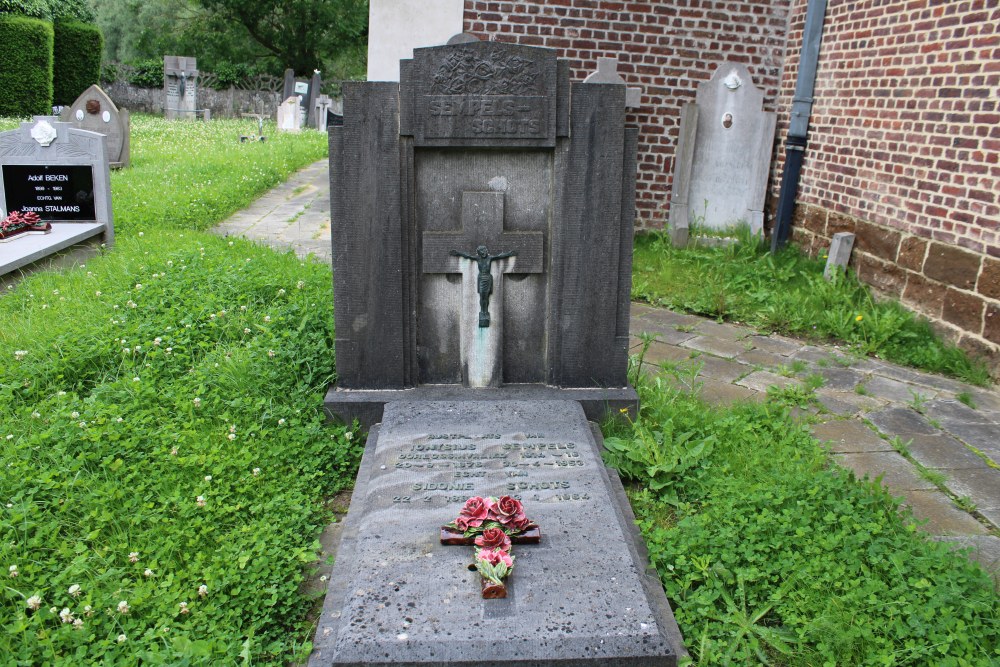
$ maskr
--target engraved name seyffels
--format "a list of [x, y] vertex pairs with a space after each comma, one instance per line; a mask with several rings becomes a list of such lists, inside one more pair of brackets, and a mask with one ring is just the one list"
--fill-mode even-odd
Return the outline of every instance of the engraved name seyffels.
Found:
[[428, 115], [442, 124], [438, 127], [434, 121], [427, 128], [429, 136], [445, 135], [466, 136], [492, 135], [509, 136], [544, 136], [547, 116], [547, 100], [543, 90], [541, 72], [535, 62], [510, 53], [494, 52], [482, 57], [469, 49], [450, 53], [439, 66], [432, 79], [426, 99]]

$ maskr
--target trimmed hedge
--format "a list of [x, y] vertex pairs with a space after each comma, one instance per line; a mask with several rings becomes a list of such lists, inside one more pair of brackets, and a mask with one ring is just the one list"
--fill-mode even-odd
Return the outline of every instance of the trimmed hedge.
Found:
[[54, 24], [54, 103], [58, 105], [71, 105], [81, 93], [91, 85], [98, 83], [101, 69], [101, 57], [103, 46], [103, 38], [98, 26], [73, 20], [57, 20]]
[[52, 24], [38, 19], [14, 15], [0, 15], [0, 62], [4, 63], [0, 71], [0, 90], [4, 91], [0, 99], [0, 116], [23, 117], [33, 115], [51, 115], [53, 95], [53, 62], [54, 32]]

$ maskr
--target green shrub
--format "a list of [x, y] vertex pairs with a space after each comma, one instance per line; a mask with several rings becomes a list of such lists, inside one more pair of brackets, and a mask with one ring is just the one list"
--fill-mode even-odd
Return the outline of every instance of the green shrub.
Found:
[[217, 82], [216, 87], [219, 89], [225, 89], [238, 84], [257, 74], [257, 70], [254, 66], [243, 63], [233, 63], [224, 61], [217, 64], [213, 71], [217, 77]]
[[0, 69], [0, 90], [4, 91], [0, 99], [0, 116], [13, 116], [17, 117], [51, 114], [53, 95], [53, 50], [54, 34], [52, 24], [40, 19], [11, 15], [0, 15], [0, 61], [3, 65]]
[[146, 88], [162, 88], [163, 84], [163, 60], [148, 59], [130, 63], [135, 68], [128, 78], [128, 82], [136, 86]]
[[85, 23], [94, 23], [96, 20], [96, 13], [92, 7], [88, 0], [50, 0], [52, 15], [54, 20], [73, 20]]
[[7, 14], [20, 15], [39, 19], [52, 20], [52, 8], [50, 0], [0, 0], [0, 15]]
[[98, 83], [101, 70], [101, 55], [103, 47], [103, 38], [99, 28], [95, 25], [72, 20], [61, 19], [54, 22], [54, 103], [60, 105], [71, 105], [81, 93], [91, 85]]

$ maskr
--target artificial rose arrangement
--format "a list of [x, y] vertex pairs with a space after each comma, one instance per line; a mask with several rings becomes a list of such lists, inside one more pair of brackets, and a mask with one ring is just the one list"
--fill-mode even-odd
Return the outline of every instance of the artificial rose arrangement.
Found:
[[511, 573], [514, 563], [514, 557], [511, 552], [513, 543], [538, 543], [540, 536], [538, 526], [526, 517], [521, 502], [509, 496], [503, 496], [499, 498], [474, 496], [468, 499], [456, 519], [442, 528], [442, 544], [474, 544], [476, 548], [474, 565], [469, 568], [477, 570], [481, 577], [484, 597], [505, 597], [506, 591], [503, 581]]
[[47, 222], [43, 222], [35, 212], [29, 211], [25, 212], [21, 211], [16, 211], [11, 213], [0, 221], [0, 240], [7, 239], [18, 234], [26, 233], [30, 234], [47, 233], [51, 230], [51, 224]]

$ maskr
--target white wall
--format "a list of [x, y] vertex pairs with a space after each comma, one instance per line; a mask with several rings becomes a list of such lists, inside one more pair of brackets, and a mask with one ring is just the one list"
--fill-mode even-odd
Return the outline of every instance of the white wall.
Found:
[[368, 56], [368, 81], [399, 81], [399, 60], [412, 58], [414, 47], [443, 45], [453, 36], [463, 31], [464, 0], [370, 0]]

